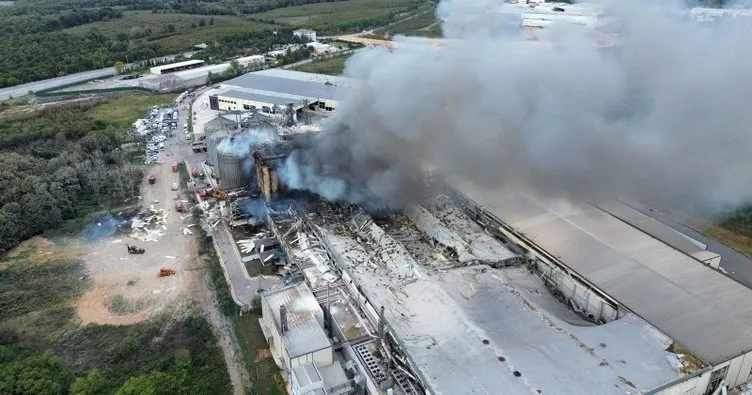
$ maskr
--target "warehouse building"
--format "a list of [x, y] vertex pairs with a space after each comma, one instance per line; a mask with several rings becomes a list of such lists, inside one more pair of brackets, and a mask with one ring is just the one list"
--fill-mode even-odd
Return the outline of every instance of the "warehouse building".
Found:
[[172, 73], [184, 70], [201, 67], [207, 63], [203, 60], [188, 60], [186, 61], [163, 65], [150, 68], [150, 73], [157, 75]]
[[269, 69], [243, 75], [222, 84], [221, 90], [213, 93], [209, 96], [209, 105], [212, 110], [223, 110], [256, 111], [272, 114], [283, 112], [291, 104], [296, 112], [303, 110], [330, 113], [338, 107], [345, 94], [344, 87], [352, 85], [352, 81], [344, 77], [326, 76], [280, 69]]
[[[667, 238], [663, 231], [639, 223], [640, 218], [629, 210], [612, 202], [603, 205], [611, 214], [595, 205], [552, 199], [542, 199], [525, 192], [508, 188], [487, 190], [462, 182], [453, 182], [458, 199], [476, 219], [527, 249], [528, 257], [534, 260], [537, 270], [554, 286], [559, 287], [565, 281], [580, 285], [570, 293], [570, 301], [594, 315], [604, 307], [614, 311], [611, 318], [600, 317], [607, 321], [621, 322], [622, 317], [633, 314], [644, 320], [672, 340], [672, 348], [695, 360], [700, 369], [650, 389], [645, 393], [666, 394], [705, 394], [720, 387], [731, 388], [752, 380], [752, 291], [708, 266], [716, 264], [711, 257], [706, 263], [696, 249], [682, 250], [669, 244], [677, 241], [674, 234]], [[602, 299], [591, 307], [587, 299]]]

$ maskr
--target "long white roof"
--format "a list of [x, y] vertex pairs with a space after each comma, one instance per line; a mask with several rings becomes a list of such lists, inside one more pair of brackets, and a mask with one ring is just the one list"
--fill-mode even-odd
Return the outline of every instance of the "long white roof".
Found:
[[501, 220], [523, 234], [634, 313], [641, 317], [706, 362], [716, 365], [752, 350], [752, 290], [594, 206], [581, 202], [538, 198], [513, 188], [483, 189], [469, 184], [453, 183], [456, 188]]

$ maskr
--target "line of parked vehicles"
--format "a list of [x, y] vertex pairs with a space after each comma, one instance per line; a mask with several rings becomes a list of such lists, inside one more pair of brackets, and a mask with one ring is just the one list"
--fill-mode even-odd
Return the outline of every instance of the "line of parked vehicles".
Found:
[[161, 108], [155, 105], [151, 110], [148, 119], [150, 123], [149, 128], [151, 136], [147, 143], [146, 152], [146, 164], [158, 163], [159, 160], [158, 156], [159, 152], [164, 151], [165, 147], [164, 142], [168, 137], [172, 136], [177, 128], [178, 116], [178, 108]]

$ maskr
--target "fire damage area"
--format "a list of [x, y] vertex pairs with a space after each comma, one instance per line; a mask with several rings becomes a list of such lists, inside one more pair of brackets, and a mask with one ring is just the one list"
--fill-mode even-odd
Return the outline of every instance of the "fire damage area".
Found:
[[[223, 188], [221, 164], [218, 182], [209, 177], [213, 193], [196, 191], [204, 227], [214, 240], [236, 301], [246, 313], [256, 298], [263, 314], [259, 320], [272, 354], [293, 394], [321, 388], [330, 394], [371, 393], [410, 394], [483, 392], [495, 388], [509, 388], [515, 392], [551, 393], [564, 389], [582, 394], [607, 385], [609, 392], [633, 391], [682, 377], [682, 359], [668, 350], [673, 341], [629, 311], [609, 318], [592, 315], [558, 283], [551, 280], [529, 251], [482, 220], [441, 181], [427, 178], [427, 198], [400, 210], [371, 210], [346, 202], [332, 201], [286, 186], [279, 174], [288, 155], [296, 148], [296, 136], [280, 134], [245, 146], [240, 159], [244, 184], [233, 188]], [[583, 378], [577, 373], [590, 369], [595, 373]], [[252, 128], [241, 133], [255, 133]]]

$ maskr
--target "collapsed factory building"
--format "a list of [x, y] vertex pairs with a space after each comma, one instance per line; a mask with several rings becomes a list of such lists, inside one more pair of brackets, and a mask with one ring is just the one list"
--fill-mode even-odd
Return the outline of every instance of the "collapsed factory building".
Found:
[[[248, 147], [241, 162], [232, 166], [255, 198], [264, 203], [263, 218], [249, 223], [265, 223], [279, 246], [276, 267], [284, 285], [261, 293], [262, 316], [260, 321], [272, 353], [293, 394], [464, 394], [481, 393], [718, 394], [748, 382], [752, 369], [752, 291], [717, 271], [721, 259], [700, 243], [638, 213], [625, 202], [592, 203], [547, 199], [526, 191], [503, 188], [488, 189], [459, 180], [425, 177], [431, 197], [399, 212], [372, 214], [357, 205], [327, 201], [286, 187], [278, 173], [295, 140], [278, 125], [276, 138]], [[247, 84], [246, 89], [274, 90], [263, 77]], [[276, 94], [296, 96], [289, 85]], [[209, 147], [209, 161], [222, 163]], [[261, 130], [258, 124], [235, 129]], [[207, 146], [213, 135], [207, 129]]]

